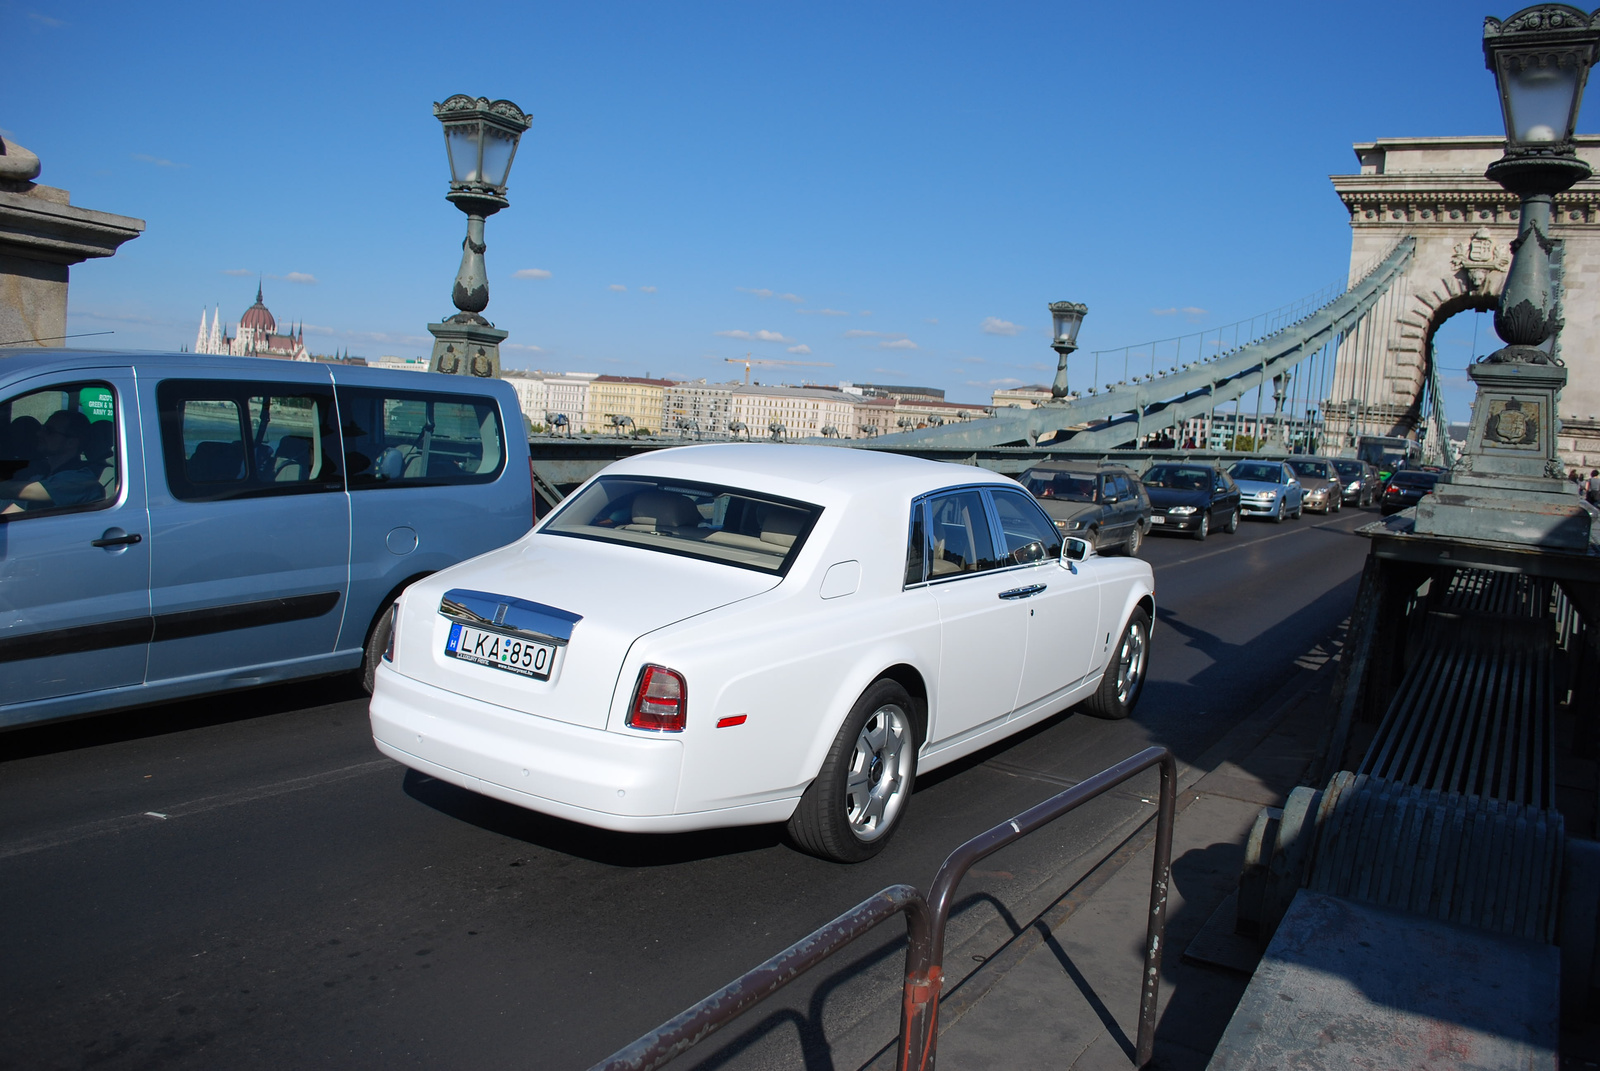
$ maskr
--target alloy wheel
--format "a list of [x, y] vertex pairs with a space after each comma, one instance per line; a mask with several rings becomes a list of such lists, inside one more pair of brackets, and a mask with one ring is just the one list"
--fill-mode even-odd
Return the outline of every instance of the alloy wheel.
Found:
[[862, 841], [873, 841], [893, 827], [895, 819], [904, 804], [911, 781], [911, 763], [914, 756], [913, 736], [906, 712], [896, 704], [887, 704], [874, 711], [867, 719], [858, 735], [846, 779], [845, 794], [846, 815], [852, 832]]

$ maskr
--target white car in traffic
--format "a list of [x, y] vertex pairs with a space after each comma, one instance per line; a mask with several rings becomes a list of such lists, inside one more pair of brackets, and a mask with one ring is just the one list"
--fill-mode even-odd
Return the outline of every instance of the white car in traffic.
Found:
[[783, 821], [800, 848], [841, 862], [865, 859], [881, 849], [903, 817], [916, 777], [1081, 702], [1101, 717], [1125, 717], [1137, 702], [1146, 672], [1154, 608], [1152, 568], [1137, 558], [1099, 558], [1084, 540], [1063, 537], [1020, 484], [985, 470], [857, 449], [770, 444], [723, 444], [667, 449], [617, 462], [596, 475], [521, 540], [412, 584], [396, 605], [391, 645], [377, 672], [370, 719], [380, 751], [417, 771], [528, 809], [612, 830], [656, 833]]

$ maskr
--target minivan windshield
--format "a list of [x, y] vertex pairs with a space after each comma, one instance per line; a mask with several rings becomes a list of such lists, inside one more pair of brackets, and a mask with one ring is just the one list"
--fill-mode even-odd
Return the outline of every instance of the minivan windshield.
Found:
[[540, 532], [632, 546], [781, 575], [785, 575], [823, 509], [819, 506], [770, 496], [741, 488], [644, 476], [601, 476], [560, 508]]

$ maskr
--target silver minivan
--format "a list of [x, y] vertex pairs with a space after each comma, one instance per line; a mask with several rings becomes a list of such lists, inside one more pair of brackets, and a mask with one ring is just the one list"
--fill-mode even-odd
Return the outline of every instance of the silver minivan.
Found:
[[364, 669], [368, 679], [388, 640], [388, 607], [409, 582], [521, 537], [533, 524], [534, 499], [527, 441], [515, 391], [504, 381], [339, 365], [210, 355], [86, 352], [0, 349], [0, 728], [297, 678]]

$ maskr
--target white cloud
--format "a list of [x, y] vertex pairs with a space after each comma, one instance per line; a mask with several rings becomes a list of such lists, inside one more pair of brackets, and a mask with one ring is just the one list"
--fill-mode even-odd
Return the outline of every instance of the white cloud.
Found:
[[799, 304], [805, 302], [801, 296], [791, 293], [779, 293], [767, 288], [755, 288], [735, 287], [736, 290], [756, 296], [763, 299], [776, 298], [783, 301]]
[[66, 25], [65, 21], [35, 12], [29, 12], [27, 15], [28, 19], [36, 24], [52, 28], [58, 28]]
[[628, 288], [621, 284], [609, 284], [608, 289], [614, 292], [625, 292]]
[[148, 154], [136, 153], [130, 157], [136, 161], [148, 163], [165, 168], [187, 168], [189, 164], [175, 162], [168, 159], [156, 157]]
[[973, 356], [973, 357], [960, 358], [960, 363], [977, 365], [980, 364], [986, 364], [987, 362], [984, 358]]
[[290, 272], [283, 275], [268, 274], [267, 277], [302, 285], [315, 285], [319, 282], [312, 274], [300, 272]]
[[802, 344], [792, 346], [788, 347], [787, 352], [799, 355], [808, 355], [812, 353], [811, 349], [808, 345]]
[[936, 318], [926, 318], [924, 322], [931, 325], [937, 325], [940, 321]]
[[240, 268], [242, 269], [225, 269], [220, 272], [226, 276], [241, 277], [245, 277], [256, 273], [249, 270]]
[[1012, 378], [1002, 378], [986, 381], [967, 381], [965, 385], [971, 387], [1001, 388], [1019, 386], [1023, 384], [1023, 380]]
[[860, 329], [850, 329], [843, 333], [844, 338], [867, 338], [900, 339], [905, 335]]
[[352, 331], [308, 323], [301, 325], [308, 334], [324, 336], [346, 341], [371, 343], [384, 346], [405, 345], [431, 347], [434, 340], [428, 336], [379, 331]]
[[518, 279], [546, 279], [551, 278], [552, 274], [549, 270], [537, 268], [525, 268], [513, 272], [512, 277]]
[[834, 317], [846, 316], [851, 315], [845, 311], [828, 308], [821, 309], [802, 309], [796, 310], [799, 314], [814, 315], [820, 315]]
[[879, 343], [879, 347], [884, 349], [913, 350], [918, 348], [917, 344], [907, 338], [902, 338], [891, 341], [883, 341]]
[[870, 310], [862, 310], [857, 314], [864, 317], [873, 315], [873, 312]]
[[1197, 320], [1209, 315], [1208, 310], [1197, 307], [1191, 306], [1187, 307], [1172, 307], [1164, 309], [1150, 309], [1152, 315], [1164, 317], [1168, 316], [1181, 315], [1192, 321]]
[[646, 285], [639, 288], [641, 292], [653, 294], [657, 292], [658, 288], [652, 285]]
[[994, 316], [988, 316], [981, 323], [980, 328], [984, 334], [1003, 336], [1016, 336], [1024, 330], [1020, 325]]
[[766, 330], [759, 330], [754, 333], [736, 329], [712, 332], [716, 336], [744, 340], [783, 343], [791, 343], [796, 340], [787, 337], [778, 332]]
[[502, 342], [500, 345], [500, 349], [534, 353], [540, 353], [544, 352], [542, 348], [536, 345], [529, 344]]

